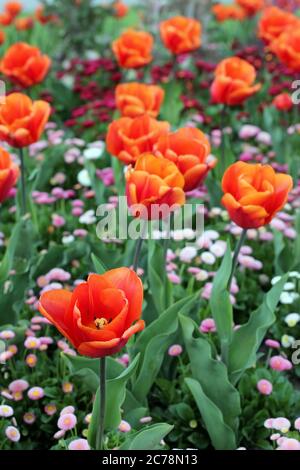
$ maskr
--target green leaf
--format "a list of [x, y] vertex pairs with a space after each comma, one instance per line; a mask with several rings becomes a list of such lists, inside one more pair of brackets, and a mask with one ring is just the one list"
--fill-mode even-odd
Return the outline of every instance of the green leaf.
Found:
[[173, 126], [177, 126], [179, 124], [180, 118], [181, 113], [184, 108], [183, 101], [182, 103], [181, 96], [183, 91], [181, 83], [177, 80], [172, 80], [164, 85], [163, 87], [165, 91], [165, 96], [163, 104], [161, 110], [160, 115], [160, 119], [167, 121]]
[[190, 378], [186, 378], [185, 382], [192, 394], [202, 417], [211, 440], [213, 445], [216, 450], [232, 450], [236, 449], [236, 442], [234, 433], [230, 427], [225, 424], [221, 411], [207, 396], [204, 392], [199, 382]]
[[93, 264], [95, 268], [96, 273], [99, 274], [103, 274], [108, 270], [106, 267], [99, 258], [97, 258], [92, 252], [91, 256]]
[[235, 383], [239, 380], [245, 370], [255, 364], [256, 360], [256, 354], [267, 331], [276, 319], [274, 312], [279, 300], [283, 287], [287, 280], [288, 275], [284, 275], [272, 288], [264, 297], [263, 302], [257, 310], [252, 313], [247, 323], [234, 332], [232, 342], [229, 351], [229, 364], [228, 366], [232, 383]]
[[160, 442], [165, 436], [171, 432], [174, 426], [164, 423], [159, 423], [150, 426], [135, 433], [130, 435], [126, 440], [119, 448], [119, 450], [155, 450], [160, 448]]
[[228, 241], [227, 249], [221, 265], [214, 278], [212, 292], [210, 300], [210, 306], [213, 317], [216, 323], [217, 333], [220, 340], [222, 353], [225, 360], [226, 360], [229, 346], [231, 341], [233, 328], [233, 311], [227, 286], [230, 278], [232, 267], [232, 257], [230, 244]]
[[[99, 359], [95, 359], [77, 355], [78, 356], [72, 356], [62, 353], [61, 352], [61, 356], [67, 365], [72, 375], [78, 372], [83, 369], [88, 369], [94, 372], [97, 376], [99, 386]], [[117, 377], [124, 371], [124, 367], [116, 360], [111, 357], [106, 357], [106, 373], [107, 379], [112, 379]]]
[[198, 299], [198, 293], [180, 300], [167, 309], [158, 319], [154, 321], [141, 333], [133, 349], [141, 353], [141, 366], [137, 378], [134, 383], [132, 392], [136, 399], [141, 403], [145, 402], [147, 395], [153, 384], [161, 368], [166, 351], [173, 342], [178, 329], [178, 314], [184, 315], [189, 313], [197, 303]]
[[187, 352], [189, 356], [193, 378], [199, 382], [205, 394], [219, 409], [222, 414], [222, 419], [232, 430], [236, 431], [238, 426], [238, 417], [241, 413], [239, 393], [229, 381], [227, 369], [225, 365], [220, 361], [213, 359], [210, 345], [206, 338], [199, 337], [195, 338], [194, 333], [197, 329], [197, 325], [190, 318], [180, 316], [180, 321]]
[[163, 247], [158, 243], [154, 240], [149, 240], [148, 245], [148, 272], [149, 282], [154, 304], [159, 315], [167, 309], [172, 302], [172, 285], [167, 276], [165, 266], [166, 265], [165, 258], [165, 253]]
[[[126, 385], [129, 379], [132, 377], [136, 370], [139, 359], [139, 355], [137, 355], [128, 367], [117, 377], [106, 381], [106, 392], [105, 421], [105, 430], [116, 429], [121, 421], [121, 407], [125, 399], [126, 393]], [[93, 408], [92, 419], [89, 427], [88, 436], [88, 441], [92, 448], [96, 448], [96, 437], [99, 426], [100, 412], [100, 389], [98, 388], [95, 399]]]

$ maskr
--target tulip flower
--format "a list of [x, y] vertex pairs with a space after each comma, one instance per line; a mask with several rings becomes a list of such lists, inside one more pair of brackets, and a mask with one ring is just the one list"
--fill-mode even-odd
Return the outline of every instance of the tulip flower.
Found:
[[170, 128], [169, 122], [162, 122], [158, 121], [146, 114], [132, 119], [128, 117], [123, 117], [112, 122], [109, 127], [106, 139], [107, 151], [122, 161], [127, 164], [135, 163], [138, 157], [143, 153], [152, 151], [154, 145], [162, 134], [168, 132]]
[[20, 172], [18, 166], [14, 163], [13, 163], [11, 158], [8, 152], [1, 148], [0, 149], [0, 203], [2, 203], [8, 196], [11, 189], [16, 183], [19, 177]]
[[164, 46], [174, 54], [181, 54], [193, 51], [199, 48], [201, 44], [201, 29], [202, 31], [201, 23], [197, 20], [182, 16], [176, 16], [160, 23], [160, 33]]
[[212, 10], [218, 22], [223, 22], [229, 20], [243, 20], [246, 16], [246, 11], [242, 8], [239, 6], [234, 4], [230, 5], [220, 4], [217, 4], [213, 5]]
[[134, 169], [129, 169], [126, 175], [126, 192], [128, 204], [135, 216], [139, 217], [145, 220], [155, 220], [168, 217], [172, 211], [185, 203], [185, 195], [183, 190], [184, 184], [184, 178], [174, 163], [166, 159], [158, 157], [150, 153], [145, 153], [138, 158]]
[[131, 83], [124, 83], [117, 86], [115, 93], [117, 107], [122, 115], [123, 116], [134, 118], [146, 114], [154, 118], [159, 114], [160, 108], [164, 98], [164, 91], [160, 86], [143, 84], [133, 82]]
[[12, 45], [5, 53], [0, 63], [0, 71], [8, 78], [26, 88], [42, 82], [49, 70], [51, 63], [51, 59], [46, 55], [42, 55], [40, 50], [38, 48], [23, 42], [19, 42]]
[[277, 39], [286, 28], [292, 26], [296, 26], [300, 24], [300, 19], [291, 13], [277, 7], [272, 6], [265, 9], [262, 14], [259, 21], [258, 26], [258, 36], [262, 39], [267, 43], [271, 43], [273, 40]]
[[296, 72], [300, 72], [300, 50], [299, 46], [300, 42], [300, 19], [299, 24], [295, 26], [292, 26], [283, 31], [282, 33], [278, 38], [271, 42], [270, 47], [271, 51], [277, 56], [279, 60], [291, 70]]
[[162, 134], [154, 148], [156, 154], [162, 156], [175, 163], [181, 173], [183, 174], [185, 182], [184, 191], [191, 191], [200, 185], [204, 180], [209, 171], [216, 165], [217, 161], [214, 157], [210, 157], [210, 144], [206, 136], [199, 129], [193, 128], [184, 128], [172, 133]]
[[120, 67], [125, 68], [137, 68], [145, 66], [152, 61], [152, 57], [153, 39], [152, 35], [146, 32], [142, 32], [131, 29], [126, 31], [117, 39], [112, 44], [112, 49]]

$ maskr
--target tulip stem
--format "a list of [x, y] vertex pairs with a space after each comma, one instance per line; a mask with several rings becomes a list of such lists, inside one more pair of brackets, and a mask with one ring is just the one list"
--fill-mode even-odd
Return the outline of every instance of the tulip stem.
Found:
[[143, 242], [145, 234], [146, 234], [147, 226], [147, 221], [143, 221], [141, 225], [141, 232], [140, 237], [137, 242], [134, 255], [133, 266], [133, 270], [136, 272], [138, 268], [138, 265], [142, 247]]
[[220, 115], [221, 144], [221, 161], [222, 177], [226, 169], [225, 160], [225, 135], [224, 131], [225, 127], [226, 109], [226, 105], [223, 105]]
[[23, 216], [25, 215], [27, 211], [26, 192], [26, 185], [25, 170], [25, 166], [24, 153], [23, 148], [20, 148], [19, 151], [20, 160], [21, 164], [21, 215]]
[[238, 261], [238, 257], [241, 249], [243, 245], [246, 238], [247, 233], [247, 229], [243, 229], [241, 236], [236, 245], [232, 262], [232, 268], [230, 277], [228, 283], [228, 290], [230, 291], [231, 286], [233, 277], [237, 266]]
[[99, 427], [97, 437], [97, 442], [96, 449], [99, 450], [103, 450], [104, 448], [104, 431], [105, 419], [106, 397], [106, 357], [102, 357], [101, 359], [100, 357], [100, 414]]

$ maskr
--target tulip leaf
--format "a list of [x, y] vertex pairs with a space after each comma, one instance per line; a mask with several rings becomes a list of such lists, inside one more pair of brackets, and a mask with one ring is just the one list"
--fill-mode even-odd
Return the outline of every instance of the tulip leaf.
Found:
[[234, 332], [229, 351], [229, 358], [228, 367], [232, 382], [235, 383], [239, 380], [245, 370], [250, 367], [255, 365], [257, 352], [267, 331], [276, 319], [274, 312], [278, 303], [283, 287], [287, 280], [288, 276], [287, 274], [280, 279], [264, 297], [262, 304], [251, 315], [247, 323]]
[[[122, 371], [122, 372], [119, 376], [106, 381], [106, 393], [105, 422], [105, 430], [111, 430], [117, 428], [121, 421], [121, 408], [126, 396], [126, 385], [129, 379], [132, 377], [136, 370], [139, 360], [140, 355], [137, 355], [128, 367]], [[100, 413], [100, 388], [98, 388], [95, 399], [93, 408], [92, 419], [89, 427], [88, 436], [88, 440], [91, 447], [95, 449], [96, 447], [96, 438], [99, 427]]]
[[199, 382], [205, 395], [213, 402], [220, 411], [222, 415], [222, 421], [230, 427], [233, 431], [237, 431], [238, 421], [238, 417], [241, 413], [240, 402], [240, 397], [238, 392], [229, 381], [226, 367], [222, 362], [212, 358], [212, 354], [211, 347], [207, 339], [201, 337], [199, 332], [197, 337], [194, 336], [195, 331], [197, 331], [197, 326], [194, 321], [187, 317], [180, 316], [180, 320], [185, 344], [189, 358], [193, 378]]
[[181, 97], [183, 91], [182, 84], [177, 80], [172, 80], [164, 85], [165, 95], [164, 101], [160, 113], [160, 119], [169, 122], [173, 126], [178, 126], [180, 120], [180, 116], [182, 111], [184, 107]]
[[148, 242], [148, 274], [150, 287], [154, 304], [159, 315], [167, 309], [172, 302], [172, 285], [167, 276], [165, 267], [166, 263], [165, 258], [165, 252], [163, 248], [160, 244], [156, 243], [154, 239]]
[[196, 304], [199, 296], [198, 293], [180, 300], [171, 306], [147, 327], [139, 336], [136, 342], [134, 349], [141, 353], [140, 367], [137, 378], [134, 383], [132, 392], [136, 399], [141, 403], [145, 402], [147, 395], [153, 384], [160, 370], [167, 349], [174, 341], [178, 328], [178, 314], [184, 315], [190, 313]]
[[210, 399], [206, 394], [198, 381], [190, 378], [186, 378], [185, 382], [193, 396], [204, 422], [213, 445], [216, 450], [231, 450], [236, 449], [236, 439], [233, 431], [224, 421], [222, 413], [218, 407]]
[[231, 340], [233, 328], [233, 311], [227, 286], [230, 278], [232, 267], [232, 257], [230, 244], [228, 241], [227, 249], [220, 267], [215, 276], [214, 279], [212, 292], [210, 300], [210, 306], [213, 317], [215, 321], [218, 335], [221, 345], [222, 355], [225, 361], [227, 360], [228, 350]]
[[159, 423], [150, 426], [135, 433], [130, 435], [125, 441], [119, 448], [119, 450], [156, 450], [161, 448], [160, 442], [165, 436], [171, 432], [174, 426], [164, 423]]
[[[71, 374], [75, 374], [84, 369], [88, 369], [96, 375], [98, 382], [97, 387], [99, 384], [99, 360], [82, 356], [73, 356], [66, 354], [65, 355], [62, 351], [61, 355], [63, 359], [67, 365], [69, 369]], [[107, 357], [106, 362], [106, 373], [107, 379], [112, 379], [117, 377], [124, 371], [124, 367], [116, 360], [111, 357]]]
[[103, 262], [92, 253], [91, 256], [93, 264], [97, 274], [104, 274], [107, 270], [106, 266], [103, 263]]

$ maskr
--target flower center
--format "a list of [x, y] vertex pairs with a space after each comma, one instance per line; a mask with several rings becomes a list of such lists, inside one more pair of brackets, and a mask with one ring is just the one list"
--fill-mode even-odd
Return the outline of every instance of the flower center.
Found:
[[109, 322], [107, 319], [102, 317], [103, 318], [96, 318], [94, 321], [94, 323], [96, 327], [98, 330], [102, 330]]

